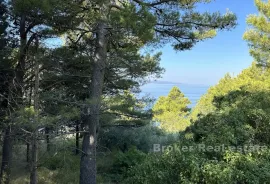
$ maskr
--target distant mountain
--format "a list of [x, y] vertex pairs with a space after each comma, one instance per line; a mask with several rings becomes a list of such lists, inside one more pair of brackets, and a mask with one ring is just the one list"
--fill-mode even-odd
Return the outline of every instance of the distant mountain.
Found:
[[160, 84], [174, 84], [178, 85], [179, 84], [184, 84], [179, 82], [165, 81], [152, 81], [149, 83]]
[[212, 85], [202, 84], [196, 84], [190, 83], [192, 84], [186, 83], [177, 82], [169, 81], [152, 81], [147, 84], [163, 84], [176, 85], [185, 86], [189, 86], [204, 87], [209, 87]]

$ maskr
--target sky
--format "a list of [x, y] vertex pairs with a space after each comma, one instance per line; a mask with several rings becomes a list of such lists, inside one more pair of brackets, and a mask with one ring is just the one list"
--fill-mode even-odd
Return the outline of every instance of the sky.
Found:
[[198, 6], [199, 10], [203, 10], [211, 12], [215, 11], [219, 11], [222, 13], [226, 13], [227, 8], [228, 9], [237, 15], [238, 21], [237, 19], [238, 24], [236, 28], [230, 31], [222, 31], [218, 33], [217, 37], [197, 44], [191, 51], [177, 52], [168, 45], [161, 49], [162, 53], [161, 62], [161, 66], [165, 68], [166, 72], [163, 74], [163, 78], [158, 80], [181, 83], [190, 84], [215, 85], [227, 72], [235, 76], [243, 70], [251, 65], [253, 59], [249, 54], [249, 49], [246, 42], [242, 38], [246, 29], [247, 31], [246, 19], [249, 14], [257, 14], [258, 12], [254, 4], [254, 0], [216, 0], [209, 4]]

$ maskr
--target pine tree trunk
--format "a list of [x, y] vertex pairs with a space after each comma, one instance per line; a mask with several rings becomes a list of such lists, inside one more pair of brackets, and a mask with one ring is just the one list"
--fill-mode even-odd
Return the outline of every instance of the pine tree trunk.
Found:
[[27, 141], [26, 146], [26, 158], [27, 164], [30, 160], [30, 145]]
[[[39, 63], [37, 57], [35, 57], [35, 78], [34, 97], [34, 101], [35, 119], [35, 123], [34, 130], [32, 134], [32, 148], [31, 153], [32, 151], [31, 159], [30, 184], [37, 184], [38, 180], [37, 175], [37, 158], [38, 150], [37, 145], [38, 129], [39, 119], [38, 121], [39, 113], [39, 92], [38, 94], [39, 86]], [[38, 39], [36, 36], [36, 51], [38, 51]], [[36, 53], [37, 55], [37, 52]]]
[[8, 184], [10, 179], [10, 165], [12, 150], [12, 141], [10, 133], [11, 133], [10, 131], [11, 127], [9, 126], [10, 127], [6, 128], [4, 136], [4, 139], [2, 151], [2, 157], [1, 174], [1, 179], [0, 183], [3, 184]]
[[[19, 33], [20, 31], [20, 51], [18, 63], [15, 69], [15, 73], [14, 82], [12, 79], [9, 83], [10, 85], [9, 98], [8, 96], [9, 102], [9, 110], [10, 108], [12, 113], [14, 108], [15, 110], [21, 103], [22, 105], [23, 87], [23, 82], [25, 66], [25, 60], [27, 52], [27, 34], [25, 30], [26, 17], [25, 15], [21, 15], [20, 26]], [[10, 164], [12, 153], [12, 139], [10, 135], [11, 126], [9, 125], [7, 129], [5, 131], [5, 135], [3, 145], [3, 154], [2, 158], [1, 175], [1, 183], [8, 184], [10, 179], [10, 168], [11, 162]]]
[[47, 152], [50, 152], [51, 148], [50, 150], [51, 147], [50, 146], [50, 138], [49, 134], [50, 132], [48, 127], [45, 128], [46, 142], [47, 148]]
[[32, 147], [31, 154], [32, 152], [31, 157], [31, 163], [30, 184], [37, 184], [37, 132], [34, 132], [33, 134], [31, 146]]
[[[27, 141], [26, 144], [26, 160], [28, 164], [30, 161], [30, 144], [28, 139], [25, 141]], [[32, 93], [33, 89], [32, 85], [30, 85], [29, 97], [29, 101], [28, 104], [30, 108], [32, 104]], [[30, 72], [32, 72], [32, 69], [30, 69]]]
[[97, 137], [96, 135], [97, 127], [99, 123], [100, 115], [99, 115], [101, 103], [101, 99], [103, 84], [107, 50], [106, 29], [106, 23], [100, 21], [97, 26], [96, 39], [96, 48], [91, 81], [90, 92], [90, 104], [87, 110], [88, 110], [85, 125], [85, 130], [88, 131], [84, 134], [82, 146], [82, 150], [83, 152], [81, 157], [80, 172], [80, 184], [96, 184], [96, 176], [97, 172], [96, 165], [96, 145]]
[[76, 124], [76, 144], [75, 142], [76, 146], [75, 154], [78, 155], [79, 153], [79, 148], [80, 150], [79, 143], [80, 136], [79, 131], [79, 122], [77, 119]]

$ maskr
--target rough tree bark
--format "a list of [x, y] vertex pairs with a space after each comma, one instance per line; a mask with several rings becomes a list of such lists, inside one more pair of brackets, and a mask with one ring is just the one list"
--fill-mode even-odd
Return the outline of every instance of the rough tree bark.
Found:
[[27, 164], [30, 160], [30, 145], [28, 141], [26, 144], [26, 158]]
[[[37, 157], [38, 149], [37, 140], [38, 132], [38, 128], [39, 120], [38, 122], [39, 110], [39, 91], [38, 93], [39, 87], [39, 63], [37, 57], [35, 57], [35, 78], [34, 97], [34, 102], [35, 118], [35, 122], [34, 129], [32, 135], [32, 139], [31, 144], [32, 148], [31, 153], [31, 163], [30, 180], [30, 184], [36, 184], [38, 183], [37, 170]], [[36, 53], [37, 55], [38, 47], [38, 39], [39, 38], [35, 37], [36, 41]]]
[[82, 152], [80, 170], [80, 184], [96, 184], [96, 171], [97, 173], [96, 166], [96, 133], [99, 122], [100, 115], [99, 115], [101, 103], [101, 98], [104, 78], [106, 58], [107, 56], [107, 41], [106, 36], [107, 32], [106, 27], [106, 23], [103, 21], [99, 21], [96, 28], [96, 43], [95, 47], [96, 47], [94, 58], [93, 68], [91, 81], [90, 92], [90, 104], [87, 110], [87, 116], [85, 124], [85, 128], [87, 132], [84, 134], [82, 146]]
[[[19, 59], [16, 67], [14, 73], [14, 79], [9, 82], [10, 84], [9, 95], [8, 100], [9, 98], [9, 110], [11, 113], [21, 104], [23, 91], [23, 81], [25, 66], [25, 60], [28, 47], [27, 46], [27, 42], [26, 21], [26, 17], [25, 15], [21, 15], [20, 26], [19, 30], [20, 34], [20, 44]], [[8, 125], [5, 131], [4, 140], [2, 153], [3, 151], [2, 162], [0, 180], [2, 184], [9, 184], [10, 170], [10, 162], [12, 154], [12, 139], [10, 136], [11, 131], [11, 127], [12, 126]], [[31, 40], [28, 41], [31, 42]]]
[[31, 151], [31, 163], [30, 180], [30, 184], [37, 184], [37, 131], [34, 131], [32, 135], [31, 148], [32, 148]]
[[50, 150], [51, 147], [50, 146], [50, 136], [49, 135], [50, 131], [48, 127], [46, 127], [45, 130], [46, 142], [47, 148], [47, 152], [50, 152], [51, 148]]
[[12, 127], [8, 127], [7, 129], [6, 127], [4, 138], [3, 146], [2, 150], [3, 150], [2, 154], [2, 158], [1, 175], [1, 184], [8, 184], [10, 179], [10, 170], [11, 152], [11, 148], [12, 150], [11, 143], [11, 139], [10, 132], [11, 134], [10, 128]]
[[80, 150], [79, 143], [80, 138], [79, 129], [80, 131], [79, 126], [79, 122], [81, 121], [77, 120], [76, 121], [76, 144], [75, 142], [76, 146], [75, 154], [78, 155], [79, 153], [79, 148]]

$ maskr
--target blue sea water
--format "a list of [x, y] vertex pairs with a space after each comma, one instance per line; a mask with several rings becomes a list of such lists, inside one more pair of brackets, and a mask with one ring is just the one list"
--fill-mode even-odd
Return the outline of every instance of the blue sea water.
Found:
[[191, 84], [173, 83], [169, 83], [163, 82], [165, 83], [159, 82], [154, 82], [145, 85], [141, 87], [141, 95], [143, 96], [147, 95], [151, 97], [156, 99], [161, 96], [166, 96], [172, 88], [172, 87], [177, 86], [191, 102], [190, 106], [188, 107], [193, 108], [202, 95], [206, 93], [210, 86], [202, 85]]

